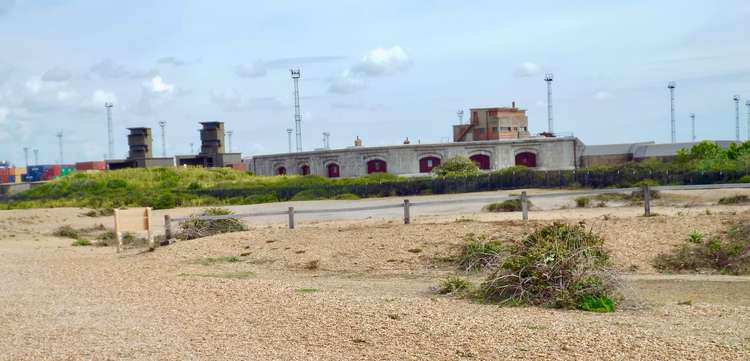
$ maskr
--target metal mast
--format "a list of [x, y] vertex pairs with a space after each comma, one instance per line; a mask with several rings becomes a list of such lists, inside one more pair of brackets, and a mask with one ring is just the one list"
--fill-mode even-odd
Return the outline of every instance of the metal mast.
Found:
[[750, 140], [750, 100], [746, 100], [745, 104], [747, 108], [747, 113], [748, 117], [747, 122], [747, 130], [748, 134], [747, 139]]
[[670, 94], [670, 111], [671, 139], [671, 143], [676, 143], [676, 127], [675, 116], [674, 95], [674, 91], [676, 84], [675, 82], [669, 82], [668, 87]]
[[107, 119], [108, 139], [108, 159], [114, 159], [114, 143], [112, 127], [111, 108], [113, 107], [113, 103], [105, 102], [104, 107], [105, 105]]
[[228, 147], [228, 152], [231, 153], [232, 151], [232, 137], [233, 131], [229, 130], [230, 131], [226, 131], [226, 134], [228, 138], [228, 143], [227, 141]]
[[458, 118], [459, 124], [463, 125], [463, 121], [464, 111], [462, 110], [458, 110], [457, 113], [456, 112]]
[[39, 150], [40, 149], [33, 149], [34, 157], [34, 164], [39, 164], [38, 156]]
[[552, 101], [552, 87], [551, 89], [553, 78], [553, 73], [546, 73], [544, 79], [547, 84], [547, 93], [548, 127], [548, 131], [550, 134], [554, 134], [553, 122]]
[[161, 128], [161, 133], [162, 153], [162, 157], [166, 157], [166, 142], [165, 129], [166, 121], [159, 121], [158, 123]]
[[59, 151], [59, 164], [63, 164], [64, 163], [63, 152], [63, 140], [62, 142], [63, 136], [63, 132], [61, 131], [56, 134], [56, 135], [58, 139]]
[[301, 73], [299, 68], [295, 69], [290, 69], [291, 76], [294, 82], [294, 96], [295, 124], [296, 146], [296, 151], [301, 153], [302, 149], [302, 143], [301, 120], [299, 98], [299, 88], [298, 84]]
[[288, 128], [286, 129], [288, 136], [288, 152], [291, 153], [292, 153], [292, 134], [293, 130], [292, 128]]
[[695, 122], [695, 113], [690, 113], [691, 123], [691, 127], [692, 141], [694, 142], [696, 141]]
[[29, 166], [28, 152], [29, 148], [28, 147], [24, 147], [23, 149], [25, 158], [25, 162], [27, 167]]
[[739, 111], [739, 105], [740, 97], [739, 95], [735, 95], [734, 94], [733, 99], [735, 103], [736, 133], [736, 140], [739, 141], [740, 139], [740, 132]]
[[323, 137], [323, 143], [324, 149], [330, 149], [330, 132], [324, 132], [322, 133]]
[[193, 154], [194, 152], [194, 143], [191, 142], [190, 145], [190, 154]]

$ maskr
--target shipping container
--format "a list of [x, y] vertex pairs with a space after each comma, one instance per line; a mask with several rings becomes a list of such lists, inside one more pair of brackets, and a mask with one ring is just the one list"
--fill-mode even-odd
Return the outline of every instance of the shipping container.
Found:
[[87, 162], [82, 162], [76, 163], [75, 168], [77, 171], [96, 170], [105, 170], [106, 168], [106, 162], [102, 161], [91, 161]]
[[7, 183], [16, 183], [16, 176], [14, 175], [10, 175], [9, 177], [8, 175], [8, 179]]
[[15, 167], [0, 167], [0, 176], [4, 176], [15, 175]]
[[27, 173], [22, 179], [23, 182], [36, 182], [41, 180], [41, 175], [38, 175]]
[[0, 184], [4, 184], [9, 183], [9, 176], [0, 174]]

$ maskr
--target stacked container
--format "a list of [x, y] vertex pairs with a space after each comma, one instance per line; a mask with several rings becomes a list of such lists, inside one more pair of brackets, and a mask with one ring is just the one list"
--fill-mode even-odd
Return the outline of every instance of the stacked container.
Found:
[[9, 183], [13, 183], [16, 181], [11, 181], [10, 178], [11, 176], [15, 177], [15, 167], [0, 167], [0, 184]]
[[43, 172], [42, 176], [42, 180], [52, 180], [62, 175], [62, 167], [59, 165], [46, 165]]
[[22, 177], [26, 174], [26, 169], [21, 167], [16, 167], [15, 170], [15, 183], [19, 183], [22, 181]]
[[90, 161], [88, 162], [80, 162], [75, 164], [75, 167], [76, 171], [82, 171], [101, 170], [105, 170], [106, 168], [106, 163], [103, 161]]
[[27, 169], [26, 175], [27, 176], [23, 177], [23, 182], [37, 182], [42, 180], [42, 178], [44, 171], [44, 167], [46, 166], [37, 165], [33, 165], [35, 166], [28, 166]]
[[75, 165], [71, 164], [67, 164], [69, 165], [62, 165], [61, 168], [61, 172], [60, 176], [65, 176], [69, 174], [74, 171], [75, 171]]

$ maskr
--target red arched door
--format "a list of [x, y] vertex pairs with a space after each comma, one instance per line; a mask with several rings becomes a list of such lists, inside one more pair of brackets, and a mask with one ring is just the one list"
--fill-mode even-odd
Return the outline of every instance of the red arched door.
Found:
[[310, 167], [307, 165], [302, 165], [300, 168], [300, 174], [304, 176], [309, 175], [310, 173]]
[[515, 157], [515, 165], [521, 166], [532, 167], [530, 168], [536, 167], [537, 164], [536, 159], [536, 154], [529, 152], [520, 152], [522, 153], [518, 153]]
[[327, 171], [329, 179], [330, 178], [336, 178], [340, 176], [340, 172], [338, 164], [332, 163], [327, 166]]
[[277, 168], [276, 173], [278, 175], [286, 175], [287, 173], [286, 168], [282, 166]]
[[387, 172], [387, 164], [384, 160], [375, 159], [367, 162], [367, 172], [368, 174], [377, 173], [383, 173]]
[[420, 159], [419, 163], [420, 173], [427, 173], [431, 172], [433, 168], [439, 166], [441, 161], [440, 158], [439, 158], [432, 156], [428, 156], [430, 157], [425, 157]]
[[482, 154], [477, 154], [470, 156], [470, 160], [474, 162], [480, 169], [485, 170], [489, 170], [490, 168], [490, 158], [488, 155]]

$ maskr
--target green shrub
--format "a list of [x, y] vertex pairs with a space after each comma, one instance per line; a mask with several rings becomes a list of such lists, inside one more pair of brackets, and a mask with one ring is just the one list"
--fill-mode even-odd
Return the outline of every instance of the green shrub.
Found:
[[432, 172], [439, 176], [471, 175], [475, 175], [480, 173], [478, 166], [474, 162], [467, 158], [462, 156], [454, 156], [444, 161], [438, 166], [433, 168]]
[[228, 263], [236, 263], [242, 261], [236, 256], [223, 256], [219, 257], [208, 257], [199, 259], [191, 263], [199, 264], [205, 266], [209, 266], [217, 264]]
[[457, 262], [460, 268], [466, 271], [475, 271], [483, 269], [491, 265], [503, 250], [502, 245], [497, 241], [491, 240], [485, 235], [478, 236], [470, 234], [465, 237], [465, 243], [462, 247]]
[[452, 294], [463, 293], [471, 290], [472, 286], [471, 282], [463, 278], [456, 276], [450, 276], [445, 279], [440, 281], [439, 285], [436, 287], [435, 291], [440, 294], [448, 295]]
[[88, 240], [84, 239], [79, 239], [70, 244], [73, 246], [90, 246], [91, 244], [92, 243]]
[[694, 231], [689, 234], [688, 238], [688, 242], [698, 244], [702, 243], [704, 239], [704, 235], [698, 231]]
[[89, 212], [84, 213], [85, 216], [92, 217], [93, 217], [114, 216], [114, 209], [110, 208], [101, 208], [99, 209], [94, 209], [87, 211]]
[[81, 235], [80, 232], [69, 225], [64, 225], [59, 227], [52, 233], [54, 236], [67, 238], [78, 239], [82, 236]]
[[203, 216], [220, 216], [234, 214], [229, 210], [221, 208], [208, 208], [201, 213], [190, 217], [179, 225], [179, 230], [175, 238], [186, 240], [200, 238], [223, 233], [245, 231], [247, 228], [241, 220], [233, 218], [226, 219], [204, 220], [197, 218]]
[[300, 201], [321, 200], [328, 199], [328, 193], [321, 189], [307, 189], [309, 190], [304, 190], [297, 193], [291, 198], [291, 201]]
[[721, 198], [718, 202], [718, 204], [723, 205], [737, 204], [746, 203], [750, 202], [750, 197], [747, 195], [733, 195], [735, 196], [725, 197]]
[[747, 175], [740, 177], [738, 181], [740, 183], [750, 183], [750, 175]]
[[361, 198], [360, 197], [354, 194], [350, 193], [344, 193], [342, 194], [337, 195], [332, 199], [339, 200], [358, 200]]
[[654, 267], [661, 272], [673, 272], [677, 271], [700, 272], [711, 271], [726, 274], [750, 274], [750, 224], [738, 224], [725, 233], [706, 240], [701, 235], [700, 239], [691, 235], [685, 242], [673, 248], [670, 252], [657, 255], [653, 263]]
[[[484, 210], [490, 212], [515, 212], [522, 211], [522, 203], [520, 199], [510, 199], [500, 202], [492, 203], [484, 207]], [[532, 206], [532, 202], [527, 199], [527, 203], [529, 210]]]
[[604, 240], [581, 225], [573, 226], [559, 223], [555, 223], [538, 229], [521, 241], [511, 245], [505, 253], [499, 257], [496, 268], [480, 286], [479, 295], [486, 301], [510, 305], [536, 305], [560, 308], [581, 308], [587, 297], [612, 300], [616, 298], [616, 282], [610, 267], [608, 252], [603, 247]]
[[576, 206], [580, 208], [583, 208], [588, 207], [591, 201], [591, 198], [587, 196], [580, 196], [576, 198], [575, 197]]
[[578, 308], [585, 311], [602, 313], [615, 312], [615, 305], [613, 300], [608, 297], [604, 296], [600, 296], [598, 297], [590, 295], [586, 295], [579, 301]]

